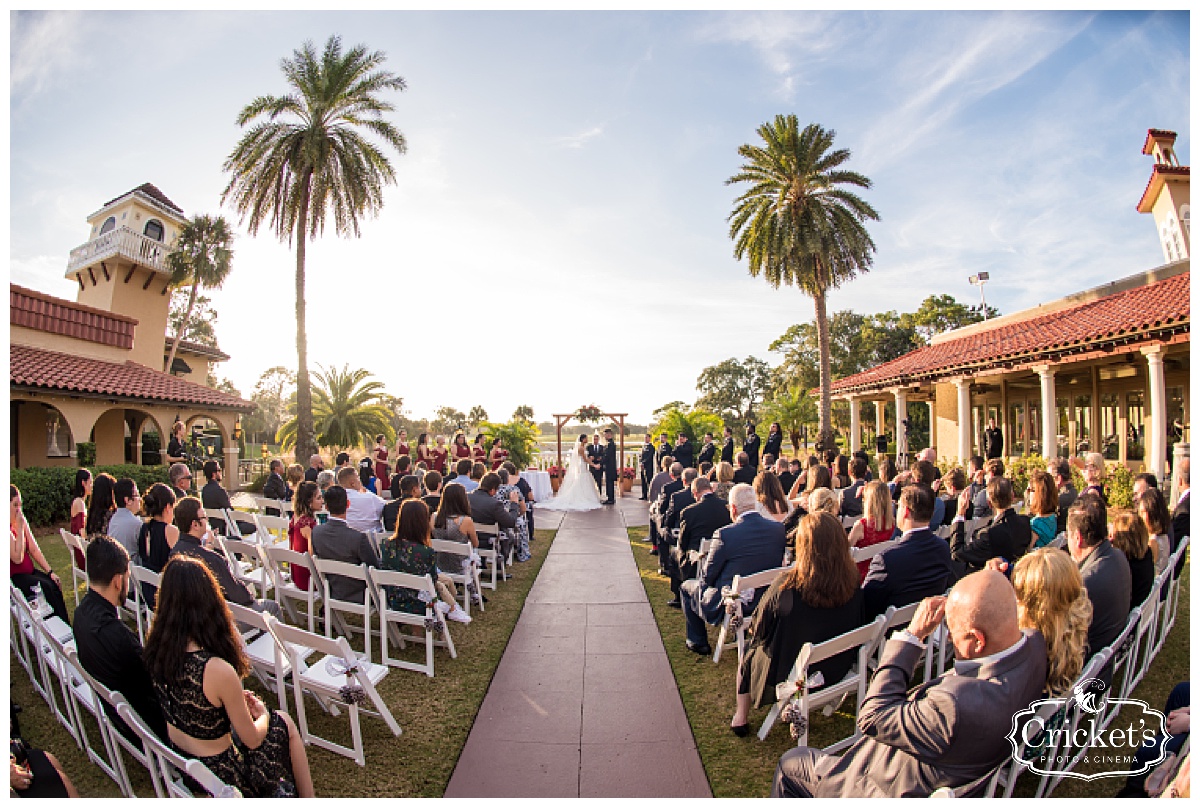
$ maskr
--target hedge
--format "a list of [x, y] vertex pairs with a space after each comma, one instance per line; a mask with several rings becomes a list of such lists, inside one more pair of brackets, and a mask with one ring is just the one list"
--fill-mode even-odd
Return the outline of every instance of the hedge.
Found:
[[[24, 514], [32, 526], [43, 527], [69, 520], [72, 497], [71, 492], [78, 467], [41, 467], [10, 469], [10, 482], [21, 490]], [[97, 466], [91, 468], [92, 474], [107, 473], [118, 479], [131, 477], [137, 484], [140, 492], [145, 492], [155, 482], [169, 482], [167, 465], [147, 466], [132, 464]]]

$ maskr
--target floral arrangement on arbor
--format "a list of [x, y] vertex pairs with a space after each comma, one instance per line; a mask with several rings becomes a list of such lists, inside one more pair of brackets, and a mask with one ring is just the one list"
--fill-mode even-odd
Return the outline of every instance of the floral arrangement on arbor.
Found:
[[636, 479], [636, 474], [634, 469], [630, 467], [622, 467], [619, 471], [619, 478], [625, 480], [632, 480]]
[[581, 422], [588, 423], [593, 423], [599, 421], [603, 416], [602, 411], [595, 404], [581, 406], [575, 413], [576, 418]]
[[548, 474], [551, 479], [562, 479], [565, 475], [565, 468], [556, 465], [552, 465], [547, 470]]

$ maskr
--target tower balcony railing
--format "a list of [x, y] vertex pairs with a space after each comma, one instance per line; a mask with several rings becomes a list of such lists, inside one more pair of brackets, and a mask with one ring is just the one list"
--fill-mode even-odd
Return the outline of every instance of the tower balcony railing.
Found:
[[107, 259], [123, 258], [137, 265], [160, 271], [167, 272], [166, 259], [169, 249], [161, 242], [150, 238], [126, 227], [120, 227], [100, 235], [70, 252], [68, 262], [68, 273], [80, 270]]

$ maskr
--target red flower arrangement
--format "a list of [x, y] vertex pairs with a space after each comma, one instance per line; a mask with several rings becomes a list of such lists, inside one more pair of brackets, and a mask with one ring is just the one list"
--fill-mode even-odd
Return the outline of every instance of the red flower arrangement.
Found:
[[627, 480], [632, 480], [636, 479], [636, 474], [635, 469], [629, 467], [622, 467], [619, 471], [619, 478]]
[[547, 470], [549, 477], [553, 479], [562, 479], [565, 475], [565, 468], [555, 465], [551, 465]]

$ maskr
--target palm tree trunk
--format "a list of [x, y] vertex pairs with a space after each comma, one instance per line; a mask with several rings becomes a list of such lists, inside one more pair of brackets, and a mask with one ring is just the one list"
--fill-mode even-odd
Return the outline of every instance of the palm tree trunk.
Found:
[[304, 186], [297, 223], [298, 232], [295, 285], [296, 299], [296, 321], [297, 325], [296, 340], [298, 358], [297, 381], [297, 431], [295, 449], [296, 462], [306, 466], [311, 455], [316, 453], [317, 449], [314, 439], [311, 386], [307, 363], [305, 275], [306, 244], [310, 197], [311, 171], [303, 179]]
[[189, 298], [188, 307], [172, 342], [172, 345], [164, 366], [164, 372], [170, 373], [171, 366], [175, 358], [180, 341], [185, 333], [191, 317], [195, 303], [197, 299], [199, 282], [198, 280], [193, 282]]
[[825, 291], [822, 289], [813, 295], [816, 318], [819, 358], [820, 397], [818, 402], [819, 430], [817, 443], [818, 450], [833, 448], [835, 444], [831, 422], [831, 372], [830, 343]]

